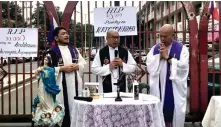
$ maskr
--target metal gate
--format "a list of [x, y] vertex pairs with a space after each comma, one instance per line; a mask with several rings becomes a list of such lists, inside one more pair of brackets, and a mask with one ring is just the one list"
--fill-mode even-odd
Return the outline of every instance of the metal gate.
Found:
[[[121, 45], [130, 50], [138, 64], [138, 68], [135, 74], [141, 82], [148, 82], [148, 75], [146, 72], [145, 61], [145, 57], [151, 47], [159, 41], [158, 31], [161, 26], [166, 23], [173, 24], [176, 33], [174, 38], [189, 47], [190, 55], [190, 64], [189, 85], [188, 83], [190, 93], [188, 98], [189, 102], [188, 110], [187, 121], [198, 121], [202, 118], [208, 104], [208, 93], [214, 94], [219, 93], [220, 89], [219, 85], [220, 77], [220, 70], [213, 71], [216, 64], [213, 57], [217, 51], [213, 48], [216, 46], [220, 47], [221, 45], [219, 38], [214, 38], [214, 33], [219, 35], [219, 31], [208, 31], [209, 2], [200, 2], [203, 9], [203, 12], [198, 11], [198, 6], [199, 2], [149, 1], [142, 1], [124, 2], [124, 3], [117, 1], [101, 2], [96, 1], [92, 2], [88, 1], [84, 2], [72, 1], [67, 2], [64, 10], [58, 7], [63, 5], [57, 3], [56, 8], [52, 1], [36, 2], [10, 2], [0, 1], [0, 27], [22, 27], [39, 28], [38, 58], [5, 58], [1, 57], [1, 62], [0, 69], [6, 71], [7, 75], [1, 71], [0, 78], [1, 87], [0, 112], [0, 122], [30, 122], [31, 120], [32, 102], [37, 93], [37, 81], [34, 74], [34, 70], [38, 67], [41, 54], [50, 47], [50, 43], [47, 41], [47, 37], [49, 30], [49, 25], [53, 16], [58, 24], [68, 29], [70, 37], [70, 42], [80, 50], [82, 54], [88, 61], [88, 71], [84, 71], [84, 81], [96, 81], [99, 79], [91, 73], [90, 67], [94, 56], [98, 49], [104, 45], [106, 39], [99, 37], [94, 37], [92, 20], [94, 8], [114, 6], [133, 6], [137, 7], [137, 19], [138, 35], [121, 37]], [[211, 54], [212, 67], [208, 70], [208, 54]], [[212, 78], [211, 86], [208, 86], [208, 76]], [[208, 43], [208, 35], [211, 35], [211, 42]], [[208, 49], [208, 44], [212, 45], [211, 52]], [[212, 28], [216, 25], [212, 19]], [[219, 88], [218, 92], [215, 90]], [[220, 65], [220, 62], [216, 65]], [[212, 92], [207, 90], [212, 90]]]

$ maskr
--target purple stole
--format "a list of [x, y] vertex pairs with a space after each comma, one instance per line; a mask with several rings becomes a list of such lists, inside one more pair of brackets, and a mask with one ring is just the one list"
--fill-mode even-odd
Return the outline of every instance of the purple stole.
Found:
[[[68, 96], [66, 80], [65, 76], [65, 72], [62, 72], [63, 79], [62, 77], [63, 94], [64, 100], [65, 112], [64, 121], [63, 119], [62, 127], [66, 127], [70, 126], [70, 118], [69, 107]], [[54, 44], [56, 45], [51, 48], [52, 53], [53, 51], [56, 55], [57, 56], [53, 58], [58, 60], [53, 60], [56, 61], [58, 62], [53, 64], [59, 66], [63, 66], [64, 65], [61, 53], [59, 48], [57, 44]], [[75, 48], [69, 44], [68, 47], [72, 57], [72, 63], [77, 63], [78, 61], [78, 53], [76, 49], [77, 48]], [[75, 92], [77, 97], [78, 95], [78, 86], [77, 73], [75, 70], [74, 74], [75, 72], [75, 84], [72, 85], [75, 85]]]
[[[165, 93], [164, 104], [163, 111], [165, 123], [169, 125], [173, 122], [174, 108], [174, 99], [173, 92], [172, 81], [169, 79], [170, 75], [170, 68], [171, 66], [168, 62], [167, 64], [167, 69], [165, 89]], [[172, 58], [176, 58], [178, 60], [180, 59], [180, 55], [182, 50], [183, 45], [177, 41], [175, 40], [173, 40], [172, 46], [169, 55]], [[159, 50], [158, 50], [160, 47], [159, 43], [155, 46], [154, 50], [153, 55], [159, 54]], [[159, 80], [159, 85], [160, 95], [160, 99], [162, 99], [161, 93], [161, 89], [160, 78]]]

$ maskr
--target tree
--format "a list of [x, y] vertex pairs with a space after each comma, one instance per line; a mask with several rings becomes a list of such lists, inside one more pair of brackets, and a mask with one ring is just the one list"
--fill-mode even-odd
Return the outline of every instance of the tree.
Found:
[[[15, 19], [17, 14], [17, 22], [16, 24], [21, 25], [19, 24], [23, 24], [22, 17], [22, 11], [21, 7], [17, 5], [15, 5], [15, 2], [3, 1], [2, 2], [2, 12], [3, 24], [2, 22], [3, 27], [6, 27], [10, 26], [8, 24], [8, 19], [9, 17], [10, 19], [11, 24], [15, 24]], [[9, 10], [10, 15], [8, 18], [8, 12]], [[15, 7], [17, 6], [17, 10], [15, 10]], [[9, 9], [8, 10], [8, 5], [9, 5]]]
[[[74, 39], [74, 20], [71, 20], [69, 27], [69, 34], [70, 42], [74, 44], [75, 42], [77, 47], [81, 47], [81, 41], [84, 44], [85, 41], [85, 35], [83, 31], [83, 40], [81, 40], [81, 30], [84, 31], [85, 29], [85, 25], [84, 23], [82, 27], [80, 22], [76, 23], [76, 36]], [[32, 16], [33, 19], [32, 24], [36, 26], [37, 26], [37, 21], [38, 17], [39, 19], [39, 25], [43, 32], [45, 30], [45, 26], [46, 27], [47, 32], [49, 29], [50, 22], [47, 14], [46, 12], [46, 25], [44, 25], [45, 20], [44, 22], [45, 9], [43, 5], [40, 5], [39, 8], [39, 17], [38, 16], [37, 18], [38, 11], [36, 7]], [[86, 26], [86, 31], [88, 31], [90, 27], [90, 29], [91, 33], [87, 32], [86, 37], [87, 45], [88, 47], [89, 41], [89, 37], [91, 37], [91, 41], [90, 39], [91, 43], [93, 39], [93, 26], [88, 24]], [[59, 20], [60, 21], [61, 21], [63, 12], [61, 10], [60, 12], [60, 7], [55, 7]], [[41, 33], [42, 34], [39, 34], [40, 39], [40, 43], [44, 43], [45, 39], [45, 35]], [[39, 44], [41, 49], [41, 46], [45, 46], [43, 44]]]
[[60, 7], [58, 6], [54, 7], [56, 8], [56, 10], [60, 23], [62, 19], [62, 15], [63, 13], [64, 12], [60, 11]]
[[[50, 27], [48, 26], [50, 26], [50, 22], [48, 14], [47, 14], [43, 5], [40, 5], [38, 10], [36, 7], [33, 14], [32, 15], [32, 24], [35, 25], [36, 28], [39, 24], [39, 26], [40, 30], [39, 37], [39, 43], [40, 41], [39, 45], [40, 49], [44, 50], [43, 49], [47, 46], [45, 45], [49, 43], [47, 41], [47, 40], [48, 39], [44, 38], [48, 36], [46, 32], [46, 36], [45, 34], [45, 30], [48, 31], [49, 31]], [[60, 7], [56, 7], [56, 11], [59, 19], [59, 21], [61, 21], [62, 15], [62, 13], [64, 12], [60, 11]], [[39, 23], [38, 25], [37, 22], [39, 19]], [[38, 13], [39, 13], [39, 17], [38, 18]], [[46, 26], [45, 23], [45, 19], [46, 21]], [[44, 43], [46, 42], [46, 44]], [[38, 11], [39, 9], [39, 12]]]
[[[44, 30], [46, 26], [46, 30], [50, 30], [49, 29], [50, 22], [48, 14], [47, 14], [43, 5], [40, 5], [39, 8], [39, 12], [38, 11], [38, 10], [36, 7], [33, 14], [32, 15], [32, 20], [33, 18], [32, 24], [36, 26], [38, 25], [37, 22], [39, 18], [39, 23], [40, 28]], [[61, 10], [60, 12], [60, 7], [56, 6], [58, 7], [55, 7], [59, 20], [60, 22], [62, 17], [63, 12]], [[44, 21], [45, 23], [45, 17], [46, 19], [46, 25], [45, 25]], [[39, 13], [39, 15], [39, 16], [38, 18], [38, 13]]]
[[[44, 7], [43, 6], [39, 6], [39, 12], [38, 12], [37, 8], [35, 8], [34, 13], [32, 15], [32, 24], [36, 26], [38, 25], [42, 28], [44, 28], [44, 12], [45, 14]], [[36, 23], [38, 23], [38, 19], [39, 19], [39, 24]], [[39, 13], [39, 17], [38, 18], [38, 13]]]
[[[84, 34], [85, 29], [85, 25], [86, 25], [86, 32], [87, 30], [86, 37], [86, 41], [87, 43], [86, 44], [88, 48], [90, 42], [89, 41], [89, 37], [91, 42], [93, 42], [93, 36], [94, 38], [93, 29], [93, 25], [89, 24], [91, 25], [88, 24], [83, 24], [82, 27], [80, 22], [77, 22], [76, 25], [76, 30], [74, 30], [74, 21], [72, 20], [70, 24], [69, 31], [70, 29], [69, 33], [70, 37], [68, 38], [70, 38], [70, 42], [76, 43], [76, 47], [81, 47], [82, 42], [84, 44], [82, 45], [84, 48], [85, 44], [85, 32]], [[76, 36], [74, 39], [74, 31], [76, 31]], [[81, 31], [83, 31], [83, 35], [81, 38]], [[80, 39], [83, 37], [83, 40]], [[90, 33], [89, 31], [90, 28]]]

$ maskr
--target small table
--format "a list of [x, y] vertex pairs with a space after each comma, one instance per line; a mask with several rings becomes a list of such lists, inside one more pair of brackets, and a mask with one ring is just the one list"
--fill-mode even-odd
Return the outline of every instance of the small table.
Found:
[[[106, 98], [100, 97], [99, 99], [95, 99], [91, 102], [82, 101], [76, 100], [74, 100], [73, 105], [73, 110], [71, 116], [71, 127], [164, 127], [164, 121], [162, 112], [160, 112], [159, 105], [160, 102], [159, 99], [151, 95], [146, 95], [140, 94], [140, 100], [135, 100], [132, 98], [122, 98], [123, 102], [115, 102], [115, 98]], [[142, 98], [145, 98], [145, 101], [142, 100]]]
[[212, 96], [210, 101], [206, 112], [203, 119], [202, 124], [203, 127], [221, 127], [221, 96]]

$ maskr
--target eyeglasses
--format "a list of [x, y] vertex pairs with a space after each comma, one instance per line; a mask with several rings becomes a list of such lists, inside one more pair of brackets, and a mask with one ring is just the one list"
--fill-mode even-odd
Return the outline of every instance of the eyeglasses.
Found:
[[109, 38], [116, 39], [120, 39], [120, 36], [112, 36]]

